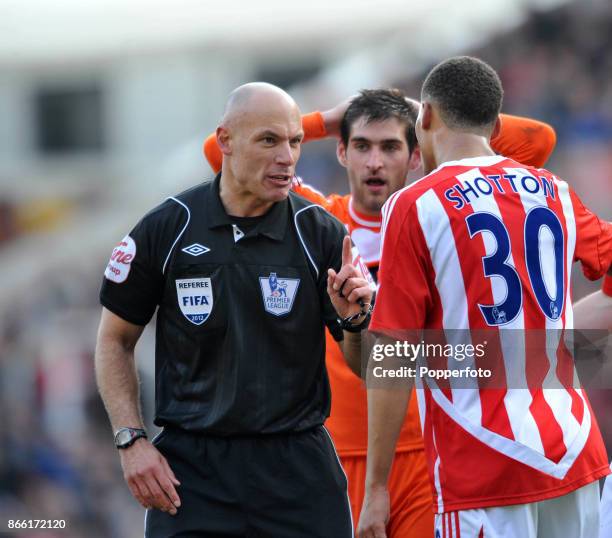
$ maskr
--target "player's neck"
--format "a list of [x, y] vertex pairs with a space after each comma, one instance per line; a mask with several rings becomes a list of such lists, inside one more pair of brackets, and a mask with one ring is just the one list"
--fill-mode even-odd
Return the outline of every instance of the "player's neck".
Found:
[[481, 135], [470, 133], [451, 131], [442, 131], [434, 136], [434, 154], [437, 167], [447, 162], [476, 157], [495, 155], [495, 152], [491, 149], [488, 138]]
[[382, 219], [382, 215], [381, 210], [375, 210], [369, 209], [362, 204], [355, 196], [351, 195], [349, 202], [349, 212], [353, 218], [357, 217], [357, 220], [361, 219], [369, 221], [373, 223], [378, 222]]

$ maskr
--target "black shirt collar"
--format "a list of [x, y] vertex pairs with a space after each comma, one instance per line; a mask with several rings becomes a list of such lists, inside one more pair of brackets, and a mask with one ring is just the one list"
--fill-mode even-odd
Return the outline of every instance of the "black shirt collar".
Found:
[[[289, 201], [286, 199], [282, 201], [274, 203], [270, 209], [263, 215], [259, 223], [246, 233], [247, 237], [258, 235], [264, 235], [274, 240], [283, 241], [287, 227], [288, 209]], [[214, 228], [224, 226], [231, 226], [234, 222], [231, 216], [227, 214], [221, 201], [219, 191], [220, 186], [221, 172], [215, 178], [208, 199], [208, 224], [209, 228]]]

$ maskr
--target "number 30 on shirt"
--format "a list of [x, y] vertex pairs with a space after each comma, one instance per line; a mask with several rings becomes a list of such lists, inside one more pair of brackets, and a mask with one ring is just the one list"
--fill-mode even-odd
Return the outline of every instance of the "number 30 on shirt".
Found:
[[[524, 227], [525, 260], [532, 291], [543, 314], [550, 320], [555, 321], [559, 318], [563, 310], [565, 273], [563, 228], [558, 218], [548, 207], [539, 206], [530, 210], [526, 217]], [[522, 309], [523, 285], [515, 267], [510, 263], [511, 245], [509, 233], [502, 220], [494, 214], [485, 212], [478, 212], [467, 216], [466, 221], [471, 239], [480, 233], [489, 232], [494, 237], [497, 249], [491, 254], [482, 258], [485, 277], [490, 278], [495, 276], [503, 279], [507, 288], [507, 294], [504, 300], [494, 305], [478, 305], [487, 324], [491, 326], [504, 325], [514, 320]], [[552, 236], [554, 252], [554, 261], [543, 257], [541, 238], [543, 229], [547, 229]], [[544, 272], [550, 277], [550, 270], [556, 284], [553, 297], [545, 279]]]

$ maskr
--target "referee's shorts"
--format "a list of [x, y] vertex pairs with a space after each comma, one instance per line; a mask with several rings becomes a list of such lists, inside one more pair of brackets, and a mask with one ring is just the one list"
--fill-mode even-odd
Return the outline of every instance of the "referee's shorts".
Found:
[[148, 510], [145, 519], [145, 538], [219, 538], [223, 537], [278, 538], [352, 538], [353, 526], [347, 492], [347, 481], [329, 434], [323, 426], [312, 430], [298, 433], [223, 438], [167, 428], [154, 440], [155, 446], [165, 457], [181, 484], [177, 489], [181, 502], [177, 515], [172, 516], [156, 509]]

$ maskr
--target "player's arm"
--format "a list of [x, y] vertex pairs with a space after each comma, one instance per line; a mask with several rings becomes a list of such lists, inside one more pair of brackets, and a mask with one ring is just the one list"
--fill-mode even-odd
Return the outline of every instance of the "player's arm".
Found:
[[399, 348], [392, 345], [397, 341], [419, 342], [429, 312], [433, 304], [431, 275], [435, 274], [414, 201], [407, 192], [394, 195], [383, 207], [383, 236], [378, 289], [376, 303], [370, 329], [379, 336], [369, 360], [367, 372], [368, 400], [368, 446], [365, 497], [358, 528], [360, 537], [371, 538], [384, 537], [390, 509], [387, 483], [398, 436], [406, 413], [414, 378], [388, 378], [383, 374], [405, 362], [396, 356]]
[[556, 133], [550, 125], [533, 119], [505, 114], [500, 114], [501, 127], [498, 133], [491, 138], [491, 146], [495, 152], [529, 166], [540, 168], [546, 163], [556, 144]]
[[362, 341], [360, 333], [351, 333], [343, 330], [344, 337], [341, 346], [346, 363], [353, 373], [359, 377], [362, 375], [361, 366]]
[[[98, 334], [95, 356], [95, 365], [97, 385], [111, 422], [114, 431], [122, 427], [143, 428], [143, 424], [139, 401], [139, 385], [134, 356], [134, 348], [144, 328], [124, 320], [107, 309], [103, 308]], [[146, 438], [139, 438], [130, 447], [119, 450], [124, 477], [134, 497], [146, 508], [156, 508], [174, 515], [180, 505], [180, 500], [175, 488], [180, 484], [166, 460]]]
[[[386, 536], [385, 529], [389, 519], [390, 507], [388, 488], [388, 481], [397, 442], [404, 421], [414, 381], [410, 378], [394, 383], [393, 387], [389, 386], [390, 380], [375, 379], [372, 374], [373, 368], [385, 368], [384, 362], [375, 362], [371, 355], [367, 375], [368, 388], [367, 392], [368, 406], [368, 439], [365, 493], [358, 531], [359, 538], [382, 538]], [[376, 342], [374, 349], [384, 349], [380, 346], [392, 345], [395, 341], [387, 337], [379, 337]], [[386, 357], [386, 361], [398, 361], [393, 357]]]
[[[332, 132], [340, 128], [335, 126], [336, 116], [328, 111], [323, 113], [316, 111], [302, 116], [302, 127], [304, 131], [304, 137], [303, 142], [307, 142], [324, 138], [331, 135], [327, 129], [328, 125]], [[206, 139], [203, 146], [203, 151], [206, 158], [214, 173], [218, 173], [221, 169], [223, 160], [223, 155], [217, 143], [216, 133], [212, 133]]]
[[339, 139], [341, 136], [341, 124], [345, 114], [351, 102], [357, 95], [353, 95], [344, 100], [334, 107], [320, 113], [322, 123], [323, 131], [319, 131], [320, 136], [317, 138], [330, 137], [334, 137]]
[[573, 189], [564, 182], [559, 182], [559, 189], [568, 190], [574, 214], [576, 237], [574, 256], [574, 261], [581, 261], [583, 273], [589, 280], [597, 280], [603, 277], [609, 271], [612, 264], [612, 223], [601, 219], [584, 205]]

